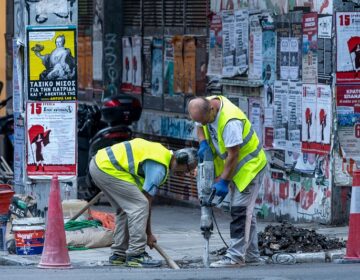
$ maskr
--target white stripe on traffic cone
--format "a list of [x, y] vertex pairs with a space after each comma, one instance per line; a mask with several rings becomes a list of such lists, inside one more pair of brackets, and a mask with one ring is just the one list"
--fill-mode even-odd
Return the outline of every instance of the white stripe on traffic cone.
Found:
[[345, 259], [356, 260], [360, 260], [360, 171], [353, 171], [353, 182], [351, 198], [350, 214], [349, 221], [349, 228], [348, 239], [346, 249], [346, 254]]

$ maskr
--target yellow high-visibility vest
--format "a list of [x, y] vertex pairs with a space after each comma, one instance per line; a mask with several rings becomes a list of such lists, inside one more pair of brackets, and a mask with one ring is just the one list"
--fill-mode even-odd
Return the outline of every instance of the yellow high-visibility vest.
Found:
[[143, 174], [139, 174], [139, 165], [146, 160], [152, 160], [161, 164], [166, 168], [166, 175], [164, 179], [160, 184], [164, 183], [168, 175], [172, 155], [171, 151], [166, 148], [161, 144], [152, 142], [139, 138], [135, 138], [135, 139], [117, 144], [110, 147], [107, 147], [98, 151], [95, 157], [95, 161], [100, 170], [114, 177], [127, 182], [137, 185], [141, 191], [145, 179]]
[[209, 130], [207, 125], [203, 127], [206, 138], [214, 154], [214, 163], [216, 176], [220, 176], [224, 169], [224, 165], [227, 153], [222, 135], [226, 124], [231, 120], [237, 119], [243, 122], [243, 134], [242, 132], [243, 142], [240, 146], [239, 156], [232, 180], [235, 184], [241, 193], [251, 182], [262, 169], [266, 166], [267, 162], [266, 156], [261, 144], [250, 122], [242, 110], [229, 101], [225, 96], [211, 96], [206, 98], [210, 100], [216, 98], [220, 99], [222, 103], [222, 107], [219, 112], [219, 116], [217, 132], [218, 143], [220, 155], [216, 153], [214, 145], [211, 143]]

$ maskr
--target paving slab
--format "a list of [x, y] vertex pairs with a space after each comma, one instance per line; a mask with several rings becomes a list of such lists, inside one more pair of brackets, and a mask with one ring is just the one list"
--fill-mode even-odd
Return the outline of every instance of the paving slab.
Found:
[[[163, 205], [154, 205], [152, 212], [152, 226], [153, 234], [158, 238], [158, 243], [165, 252], [181, 266], [189, 267], [193, 266], [197, 267], [202, 266], [202, 258], [205, 242], [199, 228], [200, 220], [200, 209], [192, 207], [187, 207]], [[103, 266], [109, 265], [108, 260], [111, 253], [110, 247], [94, 249], [74, 251], [69, 251], [71, 262], [74, 266], [82, 266], [86, 267]], [[308, 253], [291, 254], [287, 261], [291, 262], [294, 257], [296, 262], [322, 262], [331, 261], [342, 258], [344, 254], [345, 250], [336, 250], [328, 252]], [[316, 229], [317, 232], [332, 238], [343, 238], [345, 241], [347, 237], [348, 227], [337, 227], [313, 224], [295, 224], [295, 226], [311, 229]], [[40, 256], [25, 256], [9, 255], [4, 252], [0, 251], [0, 265], [37, 265], [40, 260]], [[224, 213], [219, 209], [215, 209], [215, 215], [218, 226], [223, 238], [226, 242], [230, 242], [230, 234], [229, 225], [231, 218], [228, 213]], [[218, 250], [225, 246], [214, 224], [214, 231], [211, 237], [209, 247], [210, 252]], [[112, 208], [107, 205], [98, 205], [93, 207], [97, 210], [112, 212]], [[276, 223], [258, 221], [258, 232], [263, 231], [267, 225]], [[155, 259], [162, 259], [161, 255], [154, 250], [147, 249], [148, 253]], [[211, 260], [216, 260], [220, 256], [210, 255]], [[267, 262], [272, 262], [268, 258]]]

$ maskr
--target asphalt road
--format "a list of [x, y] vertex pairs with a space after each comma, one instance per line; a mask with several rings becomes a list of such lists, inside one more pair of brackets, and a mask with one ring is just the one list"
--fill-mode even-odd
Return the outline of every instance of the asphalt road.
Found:
[[92, 269], [76, 268], [65, 270], [47, 270], [25, 267], [0, 267], [0, 279], [3, 280], [59, 280], [90, 280], [94, 279], [101, 280], [108, 280], [112, 279], [121, 280], [132, 280], [136, 279], [157, 280], [191, 280], [195, 279], [202, 280], [223, 279], [230, 280], [234, 279], [261, 280], [291, 280], [316, 279], [337, 280], [358, 279], [360, 274], [360, 264], [340, 264], [326, 263], [324, 264], [278, 265], [269, 265], [254, 267], [248, 267], [237, 269], [187, 269], [181, 270], [159, 269], [129, 269], [117, 267], [107, 267]]

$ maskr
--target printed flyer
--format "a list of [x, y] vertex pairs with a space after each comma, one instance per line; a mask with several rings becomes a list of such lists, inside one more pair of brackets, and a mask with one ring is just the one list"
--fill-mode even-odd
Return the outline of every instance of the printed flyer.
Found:
[[273, 19], [270, 14], [265, 14], [264, 19], [261, 23], [263, 32], [262, 33], [262, 56], [263, 60], [262, 67], [263, 67], [262, 72], [262, 79], [264, 80], [264, 84], [268, 85], [272, 85], [276, 77], [275, 73], [276, 69], [276, 36], [274, 23]]
[[301, 152], [301, 128], [302, 120], [301, 122], [302, 94], [302, 84], [299, 82], [289, 82], [289, 87], [288, 106], [287, 104], [288, 110], [288, 133], [287, 150], [295, 152]]
[[27, 44], [28, 67], [27, 71], [28, 75], [28, 99], [39, 101], [54, 101], [77, 100], [77, 77], [76, 26], [58, 27], [34, 27], [32, 26], [27, 28]]
[[223, 52], [222, 75], [225, 77], [234, 77], [237, 73], [237, 69], [235, 66], [235, 35], [234, 37], [235, 22], [234, 11], [222, 11], [222, 37], [223, 49], [222, 47]]
[[336, 32], [337, 56], [336, 83], [360, 83], [360, 14], [359, 12], [337, 12], [336, 15]]
[[209, 37], [209, 56], [208, 69], [207, 76], [221, 76], [222, 72], [222, 62], [223, 58], [222, 53], [222, 18], [220, 13], [212, 16], [210, 24]]
[[162, 55], [163, 47], [163, 40], [159, 38], [154, 38], [153, 42], [152, 55], [152, 79], [151, 94], [154, 96], [161, 96], [163, 93], [163, 76], [162, 72], [163, 54]]
[[234, 22], [235, 26], [234, 28], [235, 34], [234, 38], [235, 54], [235, 64], [238, 74], [243, 74], [247, 71], [249, 66], [248, 63], [249, 41], [249, 12], [246, 8], [242, 10], [234, 10]]
[[262, 28], [260, 24], [260, 15], [253, 15], [249, 17], [250, 25], [249, 49], [249, 72], [248, 76], [249, 80], [261, 80], [262, 76], [263, 59], [262, 58]]
[[316, 85], [312, 84], [303, 84], [302, 110], [302, 152], [313, 152], [316, 148], [316, 102], [317, 92]]
[[318, 22], [318, 17], [316, 13], [303, 14], [303, 31], [302, 54], [302, 81], [305, 83], [316, 83], [318, 78], [318, 74], [317, 72], [318, 68], [317, 45]]
[[26, 129], [27, 145], [27, 158], [26, 160], [27, 166], [26, 170], [29, 177], [60, 175], [65, 176], [76, 176], [76, 112], [77, 110], [75, 102], [29, 102], [26, 109], [27, 131]]
[[164, 89], [164, 93], [170, 95], [168, 96], [173, 96], [174, 94], [174, 50], [172, 42], [172, 37], [166, 37], [164, 40]]
[[196, 91], [196, 72], [195, 74], [196, 68], [196, 45], [195, 38], [192, 36], [184, 36], [184, 52], [183, 56], [184, 66], [184, 93], [187, 95], [195, 95]]
[[342, 86], [336, 86], [336, 110], [338, 122], [338, 131], [339, 141], [344, 154], [343, 156], [347, 159], [352, 159], [356, 161], [360, 160], [360, 93], [360, 89], [358, 86], [348, 85]]
[[132, 42], [132, 62], [131, 60], [132, 66], [132, 73], [133, 71], [132, 78], [132, 93], [137, 94], [141, 94], [142, 92], [142, 57], [141, 53], [142, 43], [142, 38], [139, 36], [134, 36], [131, 38]]
[[133, 72], [132, 53], [132, 49], [130, 37], [123, 37], [122, 40], [122, 61], [123, 59], [122, 66], [123, 64], [122, 79], [121, 90], [125, 92], [129, 92], [131, 91], [133, 86], [132, 84], [133, 78], [132, 79]]
[[332, 91], [330, 85], [323, 85], [317, 84], [317, 107], [316, 130], [316, 142], [319, 143], [319, 148], [318, 146], [319, 151], [329, 152], [330, 150], [331, 129], [332, 125], [332, 103], [331, 105], [332, 99]]

